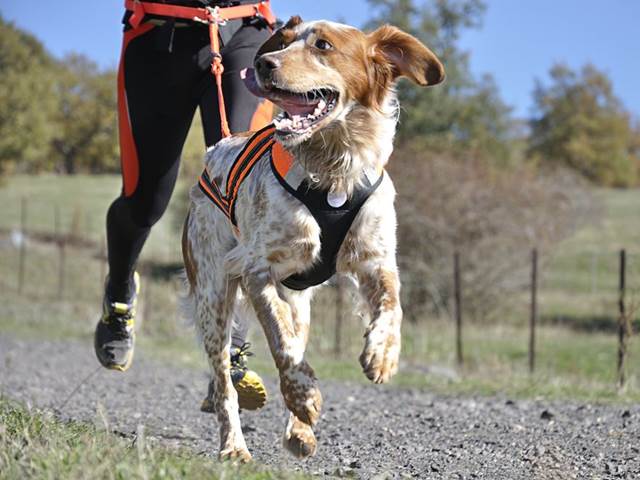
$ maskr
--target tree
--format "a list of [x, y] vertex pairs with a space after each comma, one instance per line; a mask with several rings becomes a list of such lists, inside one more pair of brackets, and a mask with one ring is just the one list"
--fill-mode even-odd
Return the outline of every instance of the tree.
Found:
[[54, 61], [36, 38], [20, 30], [0, 17], [0, 173], [14, 166], [26, 168], [41, 161], [46, 155], [53, 128], [50, 121], [50, 116], [55, 107], [55, 99], [52, 93], [52, 78], [49, 72], [53, 69]]
[[613, 92], [612, 85], [607, 75], [591, 65], [584, 66], [578, 74], [564, 64], [557, 64], [550, 69], [551, 84], [547, 86], [538, 81], [533, 94], [535, 109], [531, 124], [529, 152], [542, 165], [561, 165], [570, 167], [597, 184], [607, 186], [630, 186], [638, 183], [638, 149], [637, 130], [632, 127], [630, 116]]
[[112, 71], [100, 72], [95, 64], [84, 56], [72, 54], [60, 62], [55, 87], [55, 94], [58, 100], [58, 107], [51, 119], [57, 128], [51, 142], [50, 166], [58, 172], [72, 174], [82, 171], [94, 173], [118, 170], [117, 102], [116, 91], [116, 74]]
[[375, 14], [367, 27], [372, 28], [384, 23], [393, 24], [417, 37], [437, 54], [445, 65], [446, 79], [444, 83], [432, 89], [421, 89], [402, 81], [398, 86], [398, 95], [402, 109], [398, 133], [399, 143], [413, 143], [421, 149], [452, 154], [471, 153], [476, 157], [483, 157], [495, 164], [502, 165], [510, 161], [510, 110], [500, 99], [494, 80], [489, 74], [476, 80], [470, 72], [468, 53], [460, 50], [457, 45], [462, 29], [479, 27], [486, 5], [480, 0], [431, 0], [420, 5], [411, 0], [368, 0]]

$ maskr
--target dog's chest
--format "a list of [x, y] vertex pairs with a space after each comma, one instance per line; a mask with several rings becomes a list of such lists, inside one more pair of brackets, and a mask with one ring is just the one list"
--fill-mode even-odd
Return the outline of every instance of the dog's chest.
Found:
[[[227, 217], [239, 238], [250, 236], [261, 239], [265, 246], [268, 261], [275, 264], [290, 264], [289, 272], [294, 272], [281, 281], [286, 287], [296, 290], [303, 290], [323, 283], [335, 274], [338, 254], [345, 238], [362, 207], [383, 180], [384, 172], [363, 170], [361, 180], [350, 195], [333, 189], [319, 188], [309, 175], [274, 138], [275, 129], [271, 125], [253, 135], [245, 145], [229, 167], [224, 184], [211, 178], [206, 168], [200, 179], [199, 186], [202, 191]], [[267, 181], [263, 176], [271, 174], [278, 182]], [[267, 185], [271, 185], [279, 191], [275, 192]], [[257, 176], [251, 175], [255, 170], [259, 172]], [[238, 223], [238, 219], [248, 219], [244, 222]]]
[[310, 268], [296, 273], [281, 281], [286, 287], [296, 290], [302, 290], [323, 283], [336, 273], [337, 257], [342, 244], [356, 217], [367, 200], [380, 184], [384, 175], [373, 172], [363, 172], [362, 180], [356, 187], [351, 195], [332, 189], [317, 188], [311, 179], [301, 171], [301, 167], [297, 163], [286, 170], [282, 169], [277, 159], [272, 156], [271, 161], [272, 172], [284, 189], [307, 209], [318, 225], [320, 230], [320, 249], [317, 259]]

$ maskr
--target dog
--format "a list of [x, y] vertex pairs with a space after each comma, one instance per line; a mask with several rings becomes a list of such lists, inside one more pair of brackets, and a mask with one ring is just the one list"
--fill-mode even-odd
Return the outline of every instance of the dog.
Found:
[[401, 340], [400, 284], [396, 258], [396, 221], [393, 182], [383, 170], [392, 152], [399, 108], [394, 89], [396, 81], [402, 76], [421, 86], [436, 85], [444, 80], [444, 67], [437, 57], [416, 38], [388, 24], [368, 34], [350, 26], [327, 21], [304, 22], [296, 15], [273, 34], [257, 52], [253, 68], [244, 71], [245, 85], [255, 94], [276, 103], [282, 111], [270, 126], [256, 134], [240, 133], [219, 141], [205, 156], [205, 172], [190, 194], [191, 204], [184, 228], [182, 243], [188, 290], [185, 298], [207, 355], [212, 373], [213, 405], [219, 422], [221, 459], [251, 460], [241, 429], [237, 397], [230, 376], [230, 334], [232, 314], [242, 301], [247, 301], [261, 324], [279, 374], [281, 394], [290, 413], [284, 434], [284, 446], [298, 458], [315, 454], [316, 440], [313, 429], [321, 413], [322, 398], [314, 371], [304, 357], [309, 332], [311, 296], [316, 287], [337, 271], [354, 277], [371, 320], [364, 334], [364, 347], [359, 358], [365, 376], [375, 383], [385, 383], [397, 372]]

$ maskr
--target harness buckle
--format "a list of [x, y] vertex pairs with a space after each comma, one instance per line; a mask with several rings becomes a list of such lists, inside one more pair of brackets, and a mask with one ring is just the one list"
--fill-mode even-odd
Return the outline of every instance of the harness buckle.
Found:
[[220, 6], [216, 6], [212, 7], [208, 6], [206, 7], [205, 7], [209, 15], [209, 22], [211, 23], [215, 23], [221, 26], [223, 26], [227, 24], [227, 19], [222, 18], [220, 15]]

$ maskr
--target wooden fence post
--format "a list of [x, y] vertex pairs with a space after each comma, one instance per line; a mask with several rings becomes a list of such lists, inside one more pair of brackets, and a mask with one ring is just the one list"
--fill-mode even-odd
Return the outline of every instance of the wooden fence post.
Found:
[[461, 289], [460, 266], [460, 256], [457, 250], [454, 254], [454, 291], [455, 307], [456, 327], [455, 331], [456, 341], [456, 357], [458, 365], [463, 366], [462, 333]]
[[627, 315], [625, 305], [626, 275], [626, 250], [620, 250], [619, 267], [619, 299], [618, 303], [619, 307], [618, 330], [618, 352], [617, 365], [618, 387], [623, 388], [626, 382], [625, 373], [625, 365], [627, 353], [627, 348], [629, 328]]
[[25, 276], [26, 256], [26, 247], [27, 237], [26, 233], [27, 215], [27, 201], [25, 197], [21, 197], [20, 216], [21, 220], [20, 229], [20, 245], [19, 258], [18, 281], [18, 294], [23, 292]]
[[537, 318], [537, 285], [538, 263], [538, 253], [536, 247], [532, 251], [531, 261], [532, 259], [531, 280], [531, 304], [529, 328], [529, 350], [528, 354], [529, 364], [529, 369], [530, 373], [533, 373], [535, 368], [535, 334]]
[[65, 273], [66, 269], [66, 242], [64, 238], [61, 238], [58, 244], [59, 250], [59, 262], [58, 289], [57, 296], [58, 294], [58, 299], [62, 299], [64, 294], [66, 277]]
[[65, 241], [64, 235], [61, 232], [60, 213], [58, 204], [54, 206], [54, 218], [55, 240], [58, 247], [59, 258], [57, 298], [62, 299], [65, 287], [65, 266], [66, 262]]
[[336, 309], [334, 343], [334, 352], [338, 357], [342, 352], [342, 342], [341, 340], [342, 336], [344, 301], [343, 283], [339, 274], [336, 277]]

